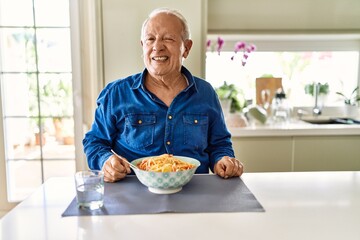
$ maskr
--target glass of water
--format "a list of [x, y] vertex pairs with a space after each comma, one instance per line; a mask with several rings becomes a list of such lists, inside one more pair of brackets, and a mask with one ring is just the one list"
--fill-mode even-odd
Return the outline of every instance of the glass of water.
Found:
[[88, 170], [84, 171], [80, 171], [75, 174], [76, 195], [77, 203], [78, 207], [93, 210], [101, 208], [103, 206], [104, 198], [104, 172], [97, 170]]

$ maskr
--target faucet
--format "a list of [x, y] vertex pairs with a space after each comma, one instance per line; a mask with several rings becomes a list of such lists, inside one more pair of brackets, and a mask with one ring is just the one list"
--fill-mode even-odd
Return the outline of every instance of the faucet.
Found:
[[321, 108], [318, 104], [318, 100], [319, 96], [321, 83], [316, 83], [318, 84], [314, 84], [314, 93], [315, 101], [315, 105], [313, 109], [313, 115], [321, 115]]

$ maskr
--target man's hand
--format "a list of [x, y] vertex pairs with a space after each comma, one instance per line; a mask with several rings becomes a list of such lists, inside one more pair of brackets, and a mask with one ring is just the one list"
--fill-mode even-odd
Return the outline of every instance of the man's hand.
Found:
[[125, 178], [125, 176], [131, 172], [130, 168], [128, 163], [127, 163], [121, 159], [114, 155], [111, 155], [106, 161], [103, 166], [102, 170], [104, 173], [104, 181], [107, 182], [115, 182], [124, 178]]
[[218, 175], [223, 178], [238, 177], [242, 175], [243, 171], [243, 164], [238, 160], [237, 159], [226, 156], [224, 157], [218, 161], [214, 167], [214, 173]]

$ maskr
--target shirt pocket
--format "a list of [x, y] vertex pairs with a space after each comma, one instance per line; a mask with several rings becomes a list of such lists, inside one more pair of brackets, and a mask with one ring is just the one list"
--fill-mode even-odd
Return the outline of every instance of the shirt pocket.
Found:
[[144, 150], [148, 146], [152, 145], [154, 141], [154, 135], [156, 120], [156, 116], [153, 114], [132, 114], [125, 117], [125, 127], [126, 143], [132, 148], [140, 150]]
[[183, 116], [184, 130], [184, 144], [187, 145], [191, 145], [195, 147], [195, 149], [202, 149], [206, 148], [207, 144], [208, 126], [208, 117], [207, 115], [195, 114], [186, 114]]

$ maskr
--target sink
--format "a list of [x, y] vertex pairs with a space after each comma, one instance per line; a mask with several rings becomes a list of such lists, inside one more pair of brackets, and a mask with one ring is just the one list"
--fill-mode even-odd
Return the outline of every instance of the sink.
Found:
[[321, 116], [303, 116], [299, 119], [305, 122], [311, 123], [314, 124], [331, 124], [333, 122], [331, 117], [327, 116], [323, 116], [319, 115]]
[[335, 117], [323, 116], [319, 115], [321, 116], [304, 116], [299, 119], [302, 120], [302, 121], [313, 124], [360, 124], [360, 121], [352, 118], [343, 118]]
[[313, 107], [295, 107], [293, 112], [295, 113], [294, 116], [303, 121], [308, 123], [315, 124], [360, 124], [360, 109], [356, 106], [337, 106], [333, 107], [323, 107], [320, 115], [313, 115]]

